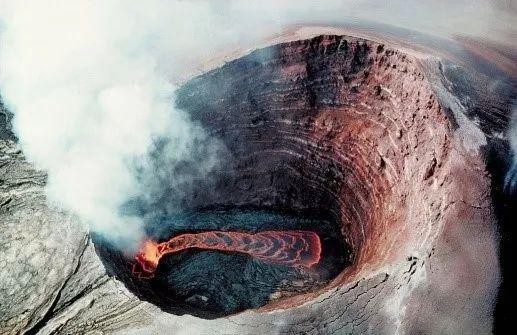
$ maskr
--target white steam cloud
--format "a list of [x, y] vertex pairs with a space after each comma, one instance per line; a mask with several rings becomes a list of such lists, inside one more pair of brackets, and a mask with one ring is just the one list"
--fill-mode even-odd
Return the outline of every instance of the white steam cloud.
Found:
[[[45, 1], [34, 1], [12, 6], [4, 18], [1, 54], [1, 92], [8, 106], [15, 114], [15, 129], [26, 155], [40, 167], [48, 171], [47, 191], [50, 199], [79, 216], [91, 229], [125, 246], [131, 246], [143, 236], [141, 218], [119, 214], [119, 209], [128, 199], [146, 191], [141, 188], [150, 186], [148, 182], [137, 181], [132, 163], [137, 157], [143, 162], [155, 138], [165, 136], [171, 139], [165, 152], [171, 164], [189, 155], [188, 148], [193, 140], [203, 135], [182, 112], [174, 109], [172, 97], [173, 89], [160, 63], [165, 44], [163, 30], [181, 31], [173, 22], [177, 18], [205, 8], [181, 2], [175, 3], [170, 15], [163, 11], [163, 3], [157, 2], [146, 11], [147, 6], [136, 7], [121, 1], [63, 1], [52, 3]], [[175, 38], [182, 45], [189, 44], [181, 38]], [[147, 170], [148, 179], [156, 171]], [[169, 62], [175, 62], [173, 52]]]
[[[149, 188], [158, 187], [152, 178], [161, 172], [145, 162], [158, 137], [169, 139], [161, 161], [170, 166], [179, 161], [189, 158], [193, 144], [201, 142], [212, 146], [200, 128], [192, 123], [184, 113], [174, 108], [173, 96], [174, 88], [169, 81], [179, 73], [185, 73], [185, 66], [195, 59], [211, 57], [225, 46], [251, 45], [263, 36], [279, 32], [291, 23], [343, 24], [351, 20], [361, 19], [396, 25], [429, 33], [443, 35], [459, 33], [479, 36], [484, 35], [499, 36], [511, 18], [502, 11], [496, 13], [490, 2], [463, 0], [451, 2], [435, 1], [411, 5], [406, 1], [309, 1], [305, 2], [291, 1], [167, 1], [70, 0], [66, 1], [0, 1], [0, 93], [8, 108], [15, 114], [14, 129], [28, 158], [48, 173], [47, 192], [51, 201], [77, 214], [91, 229], [125, 246], [133, 246], [143, 235], [141, 217], [120, 214], [120, 207], [134, 196], [148, 193]], [[215, 163], [216, 149], [206, 154], [199, 173], [206, 173]], [[143, 171], [143, 180], [134, 176], [135, 162]]]

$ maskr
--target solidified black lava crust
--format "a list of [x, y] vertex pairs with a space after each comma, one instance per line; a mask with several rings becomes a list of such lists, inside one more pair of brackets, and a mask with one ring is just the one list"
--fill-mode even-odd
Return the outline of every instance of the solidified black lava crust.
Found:
[[205, 318], [214, 318], [236, 313], [247, 309], [261, 307], [273, 299], [309, 291], [325, 284], [343, 270], [347, 265], [349, 252], [344, 244], [337, 225], [319, 215], [298, 215], [249, 209], [230, 210], [226, 209], [204, 210], [181, 214], [163, 219], [148, 227], [148, 235], [159, 242], [181, 233], [211, 230], [236, 231], [291, 230], [301, 229], [314, 231], [318, 233], [322, 242], [322, 258], [318, 265], [310, 269], [300, 269], [261, 261], [244, 254], [197, 250], [191, 250], [165, 256], [160, 263], [154, 277], [150, 279], [138, 279], [131, 272], [130, 260], [98, 236], [93, 237], [97, 250], [110, 274], [123, 281], [128, 288], [140, 298], [155, 304], [165, 311], [177, 314], [187, 313]]

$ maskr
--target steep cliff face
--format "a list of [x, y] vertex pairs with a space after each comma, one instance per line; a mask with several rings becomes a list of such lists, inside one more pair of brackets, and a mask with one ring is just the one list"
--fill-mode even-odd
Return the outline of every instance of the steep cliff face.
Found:
[[451, 203], [451, 139], [453, 124], [448, 119], [414, 58], [372, 42], [335, 36], [322, 36], [311, 40], [297, 41], [258, 51], [189, 82], [179, 92], [179, 106], [188, 111], [227, 146], [232, 155], [230, 172], [222, 176], [223, 183], [197, 200], [202, 202], [228, 205], [241, 204], [308, 210], [331, 213], [340, 226], [343, 238], [352, 247], [354, 264], [332, 284], [339, 285], [348, 282], [361, 271], [370, 271], [398, 259], [409, 258], [416, 249], [427, 246]]
[[[144, 334], [165, 329], [205, 334], [233, 333], [390, 334], [398, 331], [434, 333], [439, 325], [455, 333], [490, 333], [494, 295], [499, 279], [496, 238], [490, 192], [490, 180], [482, 157], [485, 135], [471, 120], [451, 89], [444, 86], [443, 70], [439, 60], [396, 50], [390, 46], [351, 37], [324, 35], [305, 40], [288, 42], [256, 51], [189, 81], [178, 92], [177, 104], [226, 146], [223, 164], [209, 180], [199, 180], [186, 194], [183, 205], [194, 211], [203, 208], [259, 208], [270, 211], [321, 214], [331, 221], [351, 253], [349, 265], [321, 286], [288, 297], [274, 298], [258, 309], [215, 320], [179, 318], [137, 298], [130, 291], [141, 297], [137, 284], [128, 285], [129, 272], [124, 272], [117, 257], [99, 248], [104, 263], [121, 270], [108, 280], [90, 243], [84, 248], [80, 237], [74, 243], [80, 259], [55, 276], [57, 284], [42, 291], [46, 299], [33, 304], [17, 303], [25, 312], [9, 312], [9, 305], [3, 305], [2, 330], [14, 333], [31, 327], [32, 331], [72, 333], [94, 331], [127, 333], [129, 328]], [[20, 206], [2, 198], [2, 219], [12, 212], [19, 213], [32, 203], [20, 196]], [[2, 277], [16, 279], [9, 271], [20, 265], [10, 257]], [[34, 277], [13, 290], [35, 296], [27, 287], [40, 278]], [[1, 247], [16, 253], [23, 246], [13, 238]], [[49, 229], [58, 224], [49, 218], [38, 225], [39, 229]], [[36, 211], [50, 217], [51, 210], [39, 202]], [[22, 167], [22, 157], [9, 153], [8, 160]], [[76, 236], [86, 236], [80, 228], [70, 228]], [[16, 178], [9, 174], [4, 185], [12, 185]], [[27, 263], [28, 268], [38, 270], [44, 265]], [[30, 252], [39, 255], [43, 249], [35, 246]], [[27, 225], [28, 230], [36, 229], [36, 225]]]

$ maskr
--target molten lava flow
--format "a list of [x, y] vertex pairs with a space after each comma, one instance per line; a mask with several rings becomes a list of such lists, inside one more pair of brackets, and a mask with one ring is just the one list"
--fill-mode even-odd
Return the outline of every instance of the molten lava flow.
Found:
[[292, 266], [311, 267], [319, 262], [321, 253], [321, 244], [319, 236], [315, 232], [303, 231], [267, 231], [256, 233], [211, 231], [206, 232], [178, 235], [165, 242], [159, 243], [149, 240], [145, 241], [135, 257], [137, 261], [132, 272], [139, 277], [151, 277], [156, 269], [162, 256], [171, 253], [175, 253], [194, 248], [198, 249], [245, 253], [260, 260]]

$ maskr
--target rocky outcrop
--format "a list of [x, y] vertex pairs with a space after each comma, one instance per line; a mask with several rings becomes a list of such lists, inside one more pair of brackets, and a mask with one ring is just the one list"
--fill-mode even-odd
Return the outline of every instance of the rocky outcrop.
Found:
[[[486, 136], [470, 118], [450, 87], [445, 86], [440, 60], [397, 50], [390, 46], [350, 37], [324, 35], [259, 50], [191, 80], [178, 91], [178, 106], [186, 110], [228, 149], [227, 164], [210, 182], [213, 187], [208, 192], [201, 182], [185, 202], [193, 207], [205, 205], [236, 206], [244, 205], [329, 213], [341, 229], [342, 237], [352, 249], [352, 264], [327, 285], [315, 291], [274, 301], [257, 310], [248, 311], [226, 318], [204, 320], [188, 316], [180, 317], [162, 311], [152, 304], [140, 301], [116, 279], [107, 276], [83, 228], [70, 216], [49, 207], [43, 198], [44, 174], [36, 171], [25, 161], [13, 142], [2, 142], [0, 216], [6, 227], [0, 241], [2, 268], [0, 274], [0, 330], [5, 333], [56, 333], [71, 334], [88, 332], [149, 334], [161, 331], [207, 334], [305, 334], [490, 333], [494, 298], [499, 281], [495, 219], [491, 201], [490, 180], [483, 157]], [[76, 257], [61, 258], [65, 253]]]

